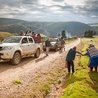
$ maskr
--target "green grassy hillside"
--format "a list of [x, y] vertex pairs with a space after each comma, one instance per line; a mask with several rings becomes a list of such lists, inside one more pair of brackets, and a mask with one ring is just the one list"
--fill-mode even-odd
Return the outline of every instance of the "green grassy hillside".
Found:
[[0, 32], [0, 41], [5, 38], [9, 36], [13, 36], [13, 34], [6, 32]]
[[96, 24], [90, 24], [90, 26], [94, 28], [97, 32], [97, 36], [98, 34], [98, 23], [94, 23]]
[[84, 23], [78, 22], [56, 22], [58, 23], [53, 23], [50, 25], [45, 26], [45, 29], [49, 32], [51, 32], [51, 34], [55, 33], [53, 34], [58, 34], [62, 32], [62, 30], [64, 30], [71, 34], [71, 35], [75, 36], [80, 35], [84, 35], [84, 32], [87, 30], [95, 30], [93, 28], [88, 25]]
[[[63, 89], [63, 93], [61, 97], [59, 98], [98, 98], [98, 72], [94, 71], [91, 72], [88, 67], [87, 65], [88, 63], [88, 57], [86, 56], [82, 56], [80, 60], [81, 64], [80, 62], [80, 66], [77, 64], [78, 65], [74, 67], [76, 67], [76, 71], [73, 75], [71, 74], [72, 75], [67, 74], [65, 82], [66, 86], [64, 90]], [[81, 50], [83, 54], [86, 53], [86, 48], [88, 48], [88, 44], [89, 46], [91, 40], [92, 40], [94, 45], [98, 48], [98, 42], [97, 44], [98, 38], [98, 37], [96, 37], [92, 39], [88, 38], [87, 40], [87, 38], [83, 38], [82, 40], [83, 46], [82, 50]]]
[[19, 34], [21, 30], [24, 30], [25, 33], [27, 30], [31, 30], [35, 32], [36, 33], [41, 33], [49, 36], [53, 35], [57, 36], [55, 35], [62, 34], [60, 33], [64, 30], [71, 34], [72, 36], [83, 35], [84, 35], [84, 32], [88, 30], [95, 30], [95, 29], [87, 24], [79, 22], [32, 22], [26, 21], [15, 19], [0, 18], [0, 31], [13, 33], [17, 33]]
[[5, 25], [14, 24], [28, 22], [26, 21], [17, 19], [5, 18], [0, 18], [0, 25]]

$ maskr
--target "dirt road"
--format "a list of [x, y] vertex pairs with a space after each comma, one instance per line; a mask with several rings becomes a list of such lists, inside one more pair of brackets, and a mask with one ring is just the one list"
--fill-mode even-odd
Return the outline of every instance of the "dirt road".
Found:
[[[35, 79], [38, 76], [47, 71], [47, 72], [54, 68], [55, 66], [56, 68], [57, 63], [54, 64], [56, 65], [53, 65], [54, 63], [58, 58], [58, 57], [62, 57], [62, 54], [64, 57], [66, 51], [70, 48], [79, 44], [80, 43], [80, 39], [78, 39], [78, 40], [70, 44], [66, 44], [65, 47], [65, 51], [62, 53], [51, 51], [48, 57], [47, 55], [46, 57], [45, 53], [42, 53], [39, 58], [35, 59], [34, 57], [30, 57], [22, 59], [22, 61], [19, 65], [15, 66], [11, 65], [10, 62], [6, 61], [7, 62], [0, 62], [0, 98], [19, 98], [19, 94], [24, 92], [27, 90], [31, 90], [30, 86], [27, 84], [29, 84], [31, 80], [35, 82], [33, 83], [37, 83]], [[18, 88], [17, 85], [13, 84], [14, 79], [15, 80], [19, 80], [17, 79], [21, 80], [22, 84], [23, 85], [18, 85]], [[26, 86], [26, 90], [25, 89]]]

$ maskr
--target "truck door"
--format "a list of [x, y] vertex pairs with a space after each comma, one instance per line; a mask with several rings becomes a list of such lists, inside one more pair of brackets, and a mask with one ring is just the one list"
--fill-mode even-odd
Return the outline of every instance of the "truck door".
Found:
[[32, 38], [28, 38], [29, 42], [29, 48], [30, 46], [29, 51], [31, 53], [35, 53], [36, 49], [35, 43], [33, 39]]
[[30, 49], [28, 41], [29, 40], [25, 37], [24, 37], [21, 42], [21, 48], [23, 52], [23, 55], [25, 55], [29, 53], [29, 47]]

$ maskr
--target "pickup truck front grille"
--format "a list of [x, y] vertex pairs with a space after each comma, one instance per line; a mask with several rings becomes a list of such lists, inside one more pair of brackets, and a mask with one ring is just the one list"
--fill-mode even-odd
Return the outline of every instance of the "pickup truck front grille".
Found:
[[3, 47], [0, 47], [0, 51], [3, 50]]

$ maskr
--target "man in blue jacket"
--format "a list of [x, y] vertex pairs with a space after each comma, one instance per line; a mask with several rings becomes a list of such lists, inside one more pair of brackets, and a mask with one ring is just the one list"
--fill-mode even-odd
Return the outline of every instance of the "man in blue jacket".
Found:
[[76, 54], [77, 53], [82, 55], [80, 52], [76, 51], [76, 47], [74, 47], [70, 49], [67, 54], [66, 59], [68, 71], [70, 74], [71, 66], [72, 68], [72, 73], [74, 73], [74, 61]]

